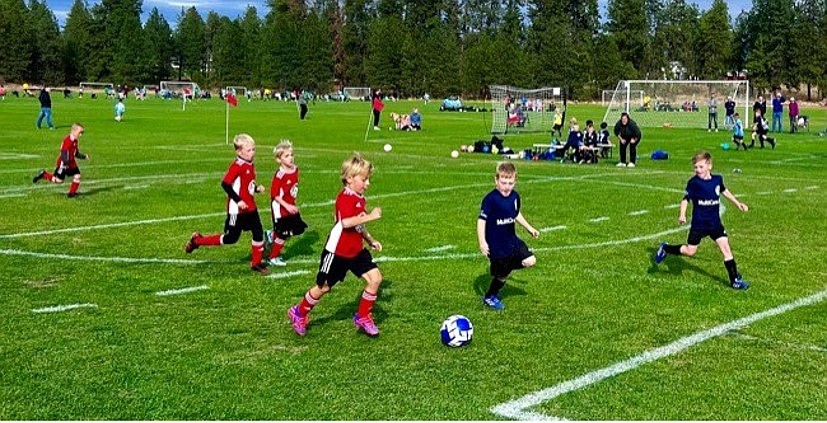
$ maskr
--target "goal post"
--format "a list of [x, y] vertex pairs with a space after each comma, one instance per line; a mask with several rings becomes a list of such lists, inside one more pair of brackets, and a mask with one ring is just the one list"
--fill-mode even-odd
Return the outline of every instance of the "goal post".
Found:
[[200, 90], [198, 84], [190, 81], [160, 81], [159, 88], [161, 97], [165, 99], [181, 99], [182, 103], [182, 110], [186, 110], [186, 103], [191, 101], [199, 96]]
[[[616, 90], [602, 90], [601, 105], [606, 107], [611, 101], [615, 94]], [[644, 95], [642, 90], [633, 90], [629, 92], [631, 99], [635, 100], [639, 100], [641, 104], [643, 103]]]
[[248, 91], [247, 87], [243, 86], [228, 86], [224, 89], [227, 93], [231, 93], [238, 97], [246, 97], [248, 93]]
[[372, 94], [372, 91], [370, 87], [346, 87], [342, 90], [346, 100], [358, 99], [364, 101], [369, 100]]
[[114, 91], [114, 84], [107, 82], [85, 82], [79, 82], [79, 93], [83, 94], [86, 93], [91, 94], [93, 93], [98, 94], [102, 93], [108, 95], [109, 93]]
[[749, 80], [625, 80], [619, 82], [607, 107], [603, 120], [607, 122], [615, 122], [623, 112], [629, 113], [640, 127], [708, 128], [710, 100], [714, 98], [717, 104], [717, 120], [719, 128], [725, 128], [725, 102], [731, 98], [735, 103], [735, 112], [740, 114], [745, 127], [749, 126], [750, 117], [749, 110]]
[[559, 87], [546, 87], [534, 89], [527, 89], [504, 85], [490, 85], [489, 89], [490, 93], [490, 109], [492, 113], [491, 133], [496, 134], [520, 132], [534, 132], [551, 131], [556, 113], [565, 111], [566, 102], [564, 91]]

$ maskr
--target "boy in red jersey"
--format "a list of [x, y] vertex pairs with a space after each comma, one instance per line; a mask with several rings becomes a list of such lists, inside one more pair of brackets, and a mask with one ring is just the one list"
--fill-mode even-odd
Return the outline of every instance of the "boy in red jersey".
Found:
[[49, 173], [44, 169], [39, 171], [37, 175], [33, 178], [32, 182], [36, 184], [39, 180], [44, 179], [54, 183], [62, 183], [67, 176], [73, 177], [67, 197], [71, 198], [76, 197], [81, 178], [81, 173], [77, 163], [77, 159], [89, 160], [89, 155], [80, 152], [78, 148], [79, 137], [84, 133], [84, 127], [80, 124], [74, 123], [71, 128], [70, 132], [64, 139], [62, 143], [59, 156], [56, 162], [56, 168], [53, 174]]
[[203, 236], [197, 231], [193, 233], [191, 239], [185, 244], [185, 252], [190, 253], [201, 246], [212, 246], [227, 245], [236, 243], [240, 237], [242, 231], [252, 231], [252, 249], [251, 269], [257, 273], [268, 274], [268, 269], [262, 261], [264, 245], [263, 238], [264, 234], [262, 225], [255, 202], [254, 195], [264, 191], [264, 186], [257, 185], [255, 181], [256, 176], [253, 161], [255, 154], [255, 142], [249, 134], [240, 134], [234, 137], [234, 145], [237, 156], [222, 180], [221, 186], [228, 195], [227, 206], [227, 215], [223, 234], [215, 234]]
[[381, 209], [377, 207], [367, 213], [366, 208], [366, 200], [363, 194], [370, 184], [370, 178], [374, 169], [371, 163], [357, 154], [344, 161], [341, 170], [341, 180], [345, 186], [337, 197], [335, 205], [334, 225], [327, 239], [324, 250], [321, 254], [319, 270], [316, 276], [316, 285], [309, 289], [299, 304], [290, 308], [287, 314], [296, 333], [301, 336], [305, 334], [308, 321], [308, 314], [319, 301], [337, 283], [343, 281], [348, 270], [367, 282], [353, 320], [355, 326], [371, 336], [379, 335], [379, 331], [373, 320], [371, 311], [376, 300], [382, 276], [370, 253], [363, 245], [363, 241], [379, 252], [383, 246], [369, 234], [364, 224], [381, 218]]
[[292, 143], [288, 140], [282, 140], [274, 149], [275, 161], [279, 166], [273, 177], [270, 190], [272, 223], [274, 230], [265, 232], [265, 245], [272, 244], [268, 262], [273, 266], [287, 266], [280, 256], [285, 242], [290, 236], [302, 234], [307, 227], [306, 223], [302, 220], [296, 202], [298, 192], [299, 170], [295, 164]]

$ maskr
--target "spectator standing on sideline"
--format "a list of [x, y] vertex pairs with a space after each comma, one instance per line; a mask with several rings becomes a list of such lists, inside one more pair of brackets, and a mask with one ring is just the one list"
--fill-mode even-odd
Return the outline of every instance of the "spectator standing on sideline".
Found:
[[713, 122], [714, 124], [714, 128], [715, 132], [718, 132], [717, 113], [717, 100], [713, 93], [710, 97], [708, 104], [708, 132], [711, 132], [713, 128]]
[[788, 108], [789, 117], [790, 125], [790, 133], [795, 133], [797, 130], [799, 114], [799, 106], [797, 102], [794, 97], [791, 97], [789, 101]]
[[736, 104], [732, 97], [728, 97], [724, 104], [725, 110], [725, 126], [729, 131], [734, 127], [735, 123], [734, 115], [735, 113]]
[[[636, 123], [630, 118], [629, 114], [624, 112], [614, 127], [614, 135], [617, 136], [620, 144], [620, 161], [616, 167], [625, 167], [634, 168], [636, 165], [637, 147], [641, 139], [641, 132]], [[627, 163], [627, 149], [629, 149], [629, 159]]]
[[766, 101], [762, 95], [759, 95], [757, 100], [756, 101], [753, 106], [753, 108], [754, 116], [756, 110], [760, 110], [761, 116], [766, 116]]
[[377, 131], [379, 130], [379, 122], [381, 113], [384, 107], [384, 104], [381, 97], [381, 89], [377, 89], [374, 93], [372, 97], [372, 107], [374, 128], [373, 129]]
[[773, 114], [772, 117], [772, 132], [783, 132], [782, 116], [783, 118], [783, 107], [785, 100], [780, 91], [777, 91], [775, 96], [772, 101]]
[[44, 86], [41, 90], [39, 97], [39, 101], [41, 106], [41, 109], [37, 119], [36, 124], [37, 129], [41, 129], [41, 124], [44, 118], [46, 119], [46, 122], [49, 128], [53, 130], [55, 129], [52, 119], [52, 109], [51, 111], [52, 103], [50, 94], [51, 88]]
[[308, 111], [308, 107], [307, 102], [305, 91], [303, 90], [298, 96], [297, 100], [300, 108], [300, 120], [304, 120]]

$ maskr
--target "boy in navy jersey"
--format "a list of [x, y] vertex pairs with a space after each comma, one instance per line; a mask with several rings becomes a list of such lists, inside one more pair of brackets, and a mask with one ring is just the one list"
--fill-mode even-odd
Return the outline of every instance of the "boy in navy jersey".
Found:
[[234, 145], [237, 156], [223, 178], [221, 185], [228, 197], [226, 206], [227, 212], [223, 234], [214, 234], [205, 236], [198, 232], [194, 232], [184, 248], [186, 253], [191, 253], [196, 249], [202, 246], [216, 246], [234, 244], [239, 240], [242, 231], [252, 231], [251, 258], [251, 270], [263, 274], [270, 273], [262, 260], [264, 245], [264, 232], [255, 201], [254, 195], [265, 190], [264, 186], [257, 184], [255, 180], [256, 176], [253, 160], [255, 155], [255, 143], [252, 137], [247, 134], [240, 134], [234, 137]]
[[728, 274], [731, 288], [745, 291], [750, 285], [743, 280], [737, 268], [720, 215], [720, 196], [722, 195], [731, 201], [743, 212], [748, 212], [748, 206], [737, 199], [724, 185], [722, 175], [711, 174], [712, 166], [712, 159], [710, 153], [702, 150], [693, 156], [695, 175], [688, 181], [685, 195], [680, 204], [679, 224], [686, 224], [686, 212], [689, 201], [693, 203], [692, 218], [687, 244], [683, 245], [670, 245], [662, 241], [655, 256], [655, 263], [660, 264], [668, 254], [694, 256], [701, 241], [704, 237], [708, 236], [716, 242], [724, 257], [724, 264]]
[[320, 263], [315, 285], [308, 290], [300, 303], [290, 308], [287, 313], [295, 332], [300, 336], [305, 335], [309, 318], [308, 314], [331, 288], [339, 282], [343, 281], [348, 271], [365, 280], [366, 284], [353, 320], [355, 327], [370, 336], [376, 336], [380, 333], [371, 314], [383, 277], [370, 253], [363, 243], [367, 243], [374, 250], [381, 251], [382, 245], [368, 233], [365, 224], [381, 218], [382, 212], [377, 206], [368, 213], [364, 193], [370, 184], [370, 178], [374, 169], [371, 163], [357, 154], [342, 162], [341, 179], [344, 186], [335, 200], [334, 225], [328, 237], [320, 257]]
[[85, 128], [80, 124], [74, 123], [71, 128], [70, 133], [64, 139], [61, 145], [60, 154], [56, 161], [56, 167], [54, 173], [49, 173], [44, 169], [38, 172], [31, 182], [36, 183], [42, 179], [59, 184], [63, 182], [66, 178], [72, 176], [72, 180], [67, 197], [72, 198], [76, 197], [81, 178], [81, 173], [76, 159], [81, 159], [85, 160], [89, 159], [89, 155], [79, 152], [78, 145], [80, 136], [84, 134]]
[[296, 203], [299, 181], [299, 169], [295, 164], [292, 143], [288, 140], [282, 140], [274, 149], [275, 159], [279, 167], [273, 177], [270, 190], [271, 206], [271, 212], [273, 231], [267, 230], [265, 234], [265, 245], [272, 245], [268, 262], [272, 266], [286, 266], [280, 255], [286, 241], [289, 237], [302, 234], [308, 226], [302, 219]]
[[514, 189], [517, 176], [515, 165], [510, 162], [502, 162], [497, 165], [495, 180], [496, 188], [487, 194], [482, 201], [481, 208], [477, 223], [477, 232], [480, 251], [490, 259], [491, 285], [483, 298], [483, 304], [495, 310], [501, 310], [505, 307], [500, 298], [499, 293], [504, 286], [509, 275], [514, 270], [534, 266], [536, 262], [536, 258], [523, 241], [515, 235], [515, 222], [520, 224], [536, 239], [539, 235], [539, 231], [529, 224], [520, 212], [521, 206], [520, 196]]

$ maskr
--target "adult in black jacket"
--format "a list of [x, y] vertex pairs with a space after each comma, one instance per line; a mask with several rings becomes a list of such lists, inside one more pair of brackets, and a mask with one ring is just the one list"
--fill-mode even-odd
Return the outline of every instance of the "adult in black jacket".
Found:
[[47, 125], [51, 129], [56, 129], [52, 121], [52, 114], [51, 110], [52, 104], [50, 94], [50, 88], [44, 86], [40, 91], [39, 100], [41, 107], [41, 109], [36, 122], [36, 127], [40, 130], [42, 121], [45, 117]]
[[[636, 151], [641, 139], [641, 132], [638, 126], [629, 116], [629, 114], [624, 112], [614, 127], [614, 134], [618, 137], [620, 154], [620, 162], [616, 165], [619, 167], [635, 167], [637, 153]], [[627, 163], [627, 147], [629, 150], [629, 159]]]

